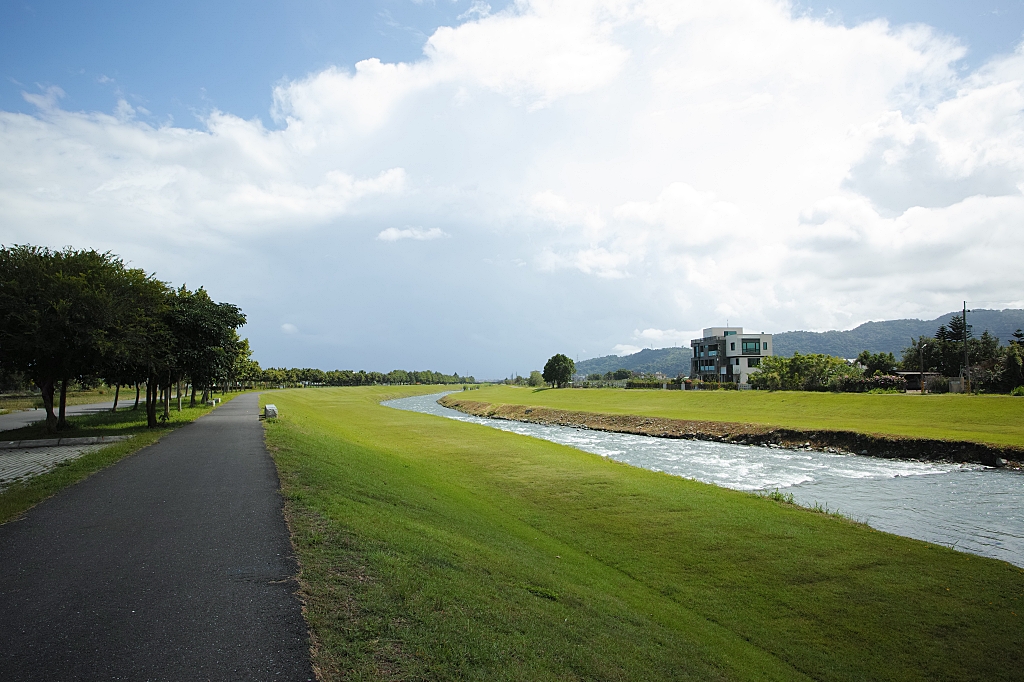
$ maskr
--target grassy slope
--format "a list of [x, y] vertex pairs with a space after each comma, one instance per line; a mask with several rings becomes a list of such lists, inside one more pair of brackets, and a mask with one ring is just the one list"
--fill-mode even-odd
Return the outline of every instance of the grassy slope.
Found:
[[[71, 417], [68, 421], [73, 428], [59, 432], [58, 437], [72, 437], [114, 435], [133, 435], [131, 439], [102, 448], [60, 465], [48, 472], [11, 485], [0, 492], [0, 524], [8, 521], [63, 489], [114, 463], [156, 441], [171, 429], [187, 424], [211, 410], [208, 406], [187, 407], [180, 413], [173, 409], [167, 426], [151, 430], [147, 428], [144, 409], [141, 405], [139, 410], [121, 409], [116, 413], [101, 413]], [[24, 428], [0, 432], [0, 440], [14, 440], [55, 437], [45, 431], [45, 426], [37, 423]]]
[[555, 390], [492, 386], [458, 395], [483, 402], [528, 405], [575, 411], [643, 415], [680, 419], [740, 422], [809, 429], [825, 429], [1024, 446], [1024, 398], [998, 395], [965, 396], [961, 395], [851, 394], [796, 392], [728, 391], [676, 391], [601, 389]]
[[300, 561], [308, 619], [315, 641], [314, 663], [326, 679], [849, 679], [1006, 679], [1019, 676], [1024, 662], [1024, 571], [1004, 563], [874, 531], [862, 525], [748, 495], [615, 463], [577, 450], [484, 427], [378, 406], [383, 395], [433, 391], [428, 387], [274, 391], [282, 418], [267, 426], [267, 438], [276, 459]]

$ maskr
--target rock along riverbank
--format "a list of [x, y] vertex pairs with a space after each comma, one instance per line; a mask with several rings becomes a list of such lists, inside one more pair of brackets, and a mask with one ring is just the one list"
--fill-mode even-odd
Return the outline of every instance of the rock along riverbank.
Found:
[[1005, 466], [1019, 469], [1024, 468], [1024, 448], [990, 445], [973, 442], [915, 438], [834, 430], [803, 430], [742, 423], [673, 419], [634, 415], [622, 415], [569, 411], [523, 405], [497, 404], [467, 400], [451, 394], [437, 401], [443, 406], [476, 416], [533, 423], [666, 438], [702, 440], [737, 444], [811, 449], [895, 459], [976, 463], [994, 467]]

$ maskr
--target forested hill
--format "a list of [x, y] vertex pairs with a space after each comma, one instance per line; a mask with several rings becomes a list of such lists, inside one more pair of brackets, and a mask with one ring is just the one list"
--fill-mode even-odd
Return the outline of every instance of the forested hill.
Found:
[[656, 350], [645, 349], [633, 354], [624, 356], [610, 355], [581, 361], [576, 364], [576, 372], [585, 374], [596, 373], [604, 374], [619, 369], [628, 369], [633, 371], [650, 373], [661, 372], [667, 376], [674, 377], [681, 373], [688, 376], [690, 369], [691, 350], [687, 348], [665, 348]]
[[[854, 359], [863, 349], [875, 352], [892, 352], [898, 357], [902, 349], [910, 345], [910, 337], [933, 336], [940, 325], [949, 323], [950, 319], [959, 312], [955, 311], [931, 320], [906, 319], [864, 323], [852, 330], [819, 332], [792, 331], [774, 335], [775, 355], [790, 356], [795, 352], [806, 353], [821, 353]], [[987, 329], [1005, 345], [1015, 330], [1024, 327], [1024, 310], [1016, 309], [1000, 310], [978, 310], [968, 313], [967, 318], [975, 337], [979, 336]]]

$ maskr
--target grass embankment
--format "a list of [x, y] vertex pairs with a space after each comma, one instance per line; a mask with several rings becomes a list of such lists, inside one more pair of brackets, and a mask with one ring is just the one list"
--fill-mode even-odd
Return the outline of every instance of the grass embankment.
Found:
[[673, 391], [606, 389], [536, 389], [500, 386], [492, 386], [457, 395], [473, 401], [545, 407], [562, 410], [625, 415], [641, 415], [671, 419], [734, 422], [807, 430], [821, 429], [907, 437], [963, 441], [1024, 447], [1024, 398], [999, 395], [842, 394], [838, 393], [741, 391]]
[[[66, 406], [107, 402], [113, 403], [114, 389], [105, 388], [83, 391], [69, 392], [66, 397]], [[9, 396], [0, 396], [0, 414], [6, 413], [15, 410], [42, 408], [43, 404], [42, 399], [39, 395], [11, 395]], [[134, 404], [134, 392], [133, 388], [130, 402], [125, 400], [128, 391], [122, 390], [120, 396], [122, 404]], [[59, 402], [59, 393], [55, 398], [55, 403]]]
[[0, 523], [6, 522], [67, 487], [153, 443], [171, 430], [189, 423], [211, 410], [210, 406], [185, 407], [180, 413], [172, 409], [168, 423], [155, 429], [147, 429], [144, 405], [137, 410], [119, 409], [116, 413], [104, 412], [68, 417], [71, 428], [52, 434], [47, 432], [44, 424], [38, 423], [19, 429], [0, 432], [0, 440], [8, 441], [58, 437], [63, 438], [130, 435], [131, 438], [85, 454], [78, 458], [60, 464], [53, 470], [10, 485], [0, 491]]
[[302, 569], [300, 580], [314, 643], [314, 663], [324, 679], [634, 679], [1018, 679], [1024, 663], [1024, 571], [1008, 564], [878, 532], [862, 525], [771, 500], [632, 467], [541, 440], [377, 405], [385, 396], [436, 391], [433, 387], [279, 390], [271, 397], [283, 416], [267, 426], [267, 438], [280, 473], [286, 508]]

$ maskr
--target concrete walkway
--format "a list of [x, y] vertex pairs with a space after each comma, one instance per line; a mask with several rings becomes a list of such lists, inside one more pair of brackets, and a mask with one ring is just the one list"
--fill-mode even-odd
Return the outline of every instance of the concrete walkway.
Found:
[[0, 680], [310, 680], [311, 672], [306, 628], [295, 592], [296, 567], [282, 513], [276, 470], [264, 447], [254, 393], [235, 398], [194, 423], [170, 433], [158, 443], [68, 489], [28, 512], [23, 519], [0, 526]]

